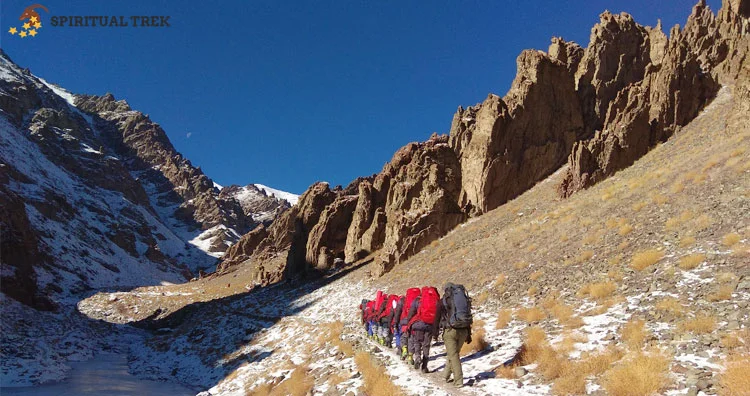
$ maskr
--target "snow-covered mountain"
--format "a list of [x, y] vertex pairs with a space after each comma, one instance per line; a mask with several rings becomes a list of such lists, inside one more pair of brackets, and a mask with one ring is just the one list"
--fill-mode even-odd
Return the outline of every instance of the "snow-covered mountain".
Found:
[[237, 200], [245, 213], [258, 223], [263, 223], [267, 225], [282, 212], [297, 204], [299, 196], [294, 194], [274, 189], [258, 184], [250, 184], [243, 187], [235, 185], [221, 188], [220, 196]]
[[[242, 235], [262, 223], [269, 223], [290, 204], [262, 193], [256, 200], [257, 212], [230, 195], [220, 193], [211, 180], [173, 147], [164, 130], [147, 116], [109, 94], [102, 96], [75, 95], [36, 76], [17, 65], [0, 49], [0, 253], [2, 323], [3, 375], [8, 372], [6, 364], [26, 365], [16, 357], [28, 355], [37, 365], [54, 360], [60, 354], [70, 354], [54, 346], [50, 349], [28, 320], [42, 310], [51, 312], [44, 325], [53, 328], [70, 320], [80, 296], [95, 289], [127, 287], [186, 281], [202, 270], [212, 271], [223, 252]], [[29, 349], [12, 340], [35, 338], [36, 347]], [[69, 345], [70, 350], [85, 350], [82, 337]]]

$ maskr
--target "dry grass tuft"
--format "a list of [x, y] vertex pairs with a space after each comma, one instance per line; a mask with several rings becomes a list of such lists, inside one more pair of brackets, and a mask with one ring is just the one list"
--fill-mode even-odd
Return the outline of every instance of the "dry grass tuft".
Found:
[[513, 379], [517, 378], [515, 372], [515, 370], [516, 366], [509, 365], [507, 366], [503, 365], [496, 369], [495, 372], [497, 378], [512, 379]]
[[680, 239], [679, 243], [679, 247], [684, 248], [691, 246], [696, 243], [696, 238], [692, 236], [685, 236]]
[[736, 281], [739, 279], [738, 276], [733, 273], [729, 272], [724, 272], [717, 274], [716, 279], [719, 283], [731, 283]]
[[536, 286], [531, 286], [527, 291], [528, 296], [532, 297], [536, 295], [539, 292], [539, 288]]
[[682, 316], [685, 312], [685, 307], [675, 298], [671, 297], [667, 297], [656, 303], [655, 308], [658, 311], [669, 313], [677, 317]]
[[307, 367], [297, 366], [288, 378], [279, 384], [271, 393], [271, 395], [305, 396], [311, 391], [314, 385], [314, 380], [307, 374]]
[[720, 343], [723, 348], [729, 349], [733, 349], [747, 345], [750, 341], [750, 330], [746, 329], [740, 331], [736, 331], [729, 333], [720, 338]]
[[501, 273], [502, 274], [497, 275], [494, 282], [495, 282], [495, 286], [499, 286], [504, 284], [507, 279], [507, 277], [506, 275]]
[[363, 389], [364, 393], [370, 396], [395, 396], [402, 395], [401, 390], [393, 384], [390, 378], [383, 367], [374, 362], [368, 353], [364, 352], [358, 352], [355, 357], [355, 361], [363, 378]]
[[654, 353], [648, 354], [641, 352], [636, 352], [621, 362], [616, 367], [612, 368], [604, 373], [602, 381], [602, 385], [608, 394], [614, 396], [646, 396], [659, 393], [665, 389], [669, 384], [669, 359], [661, 353]]
[[687, 319], [682, 322], [678, 324], [678, 329], [683, 332], [689, 332], [695, 334], [707, 334], [715, 330], [717, 323], [716, 318], [712, 316], [706, 315], [699, 315], [691, 319]]
[[644, 320], [639, 319], [632, 319], [626, 323], [621, 330], [621, 337], [623, 341], [631, 350], [636, 351], [642, 348], [649, 335], [646, 329]]
[[695, 268], [706, 260], [706, 255], [701, 253], [695, 253], [697, 254], [692, 254], [681, 257], [678, 264], [679, 268], [683, 270], [691, 270]]
[[585, 250], [581, 252], [576, 261], [579, 263], [582, 263], [589, 260], [590, 259], [594, 256], [594, 251], [592, 250]]
[[631, 268], [636, 270], [641, 271], [650, 266], [658, 262], [664, 257], [664, 253], [662, 251], [655, 249], [650, 249], [634, 254], [634, 255], [631, 261]]
[[730, 247], [736, 244], [741, 240], [741, 236], [737, 233], [736, 232], [732, 232], [725, 235], [722, 239], [722, 244], [727, 247]]
[[527, 308], [519, 308], [516, 313], [516, 317], [525, 322], [530, 323], [535, 323], [540, 321], [546, 319], [547, 316], [543, 310], [536, 307]]
[[593, 283], [586, 284], [579, 290], [578, 295], [582, 297], [589, 296], [595, 299], [602, 299], [611, 296], [617, 288], [616, 283], [609, 281]]
[[498, 315], [495, 327], [496, 329], [500, 329], [504, 328], [509, 324], [512, 319], [512, 311], [509, 309], [501, 309], [498, 314]]
[[712, 302], [724, 301], [731, 299], [734, 288], [728, 285], [724, 285], [719, 287], [716, 291], [708, 296], [708, 300]]
[[744, 353], [730, 356], [725, 363], [725, 371], [719, 375], [719, 379], [721, 394], [729, 396], [734, 396], [747, 395], [750, 388], [750, 363], [750, 353]]
[[623, 224], [625, 225], [620, 226], [618, 230], [618, 234], [621, 236], [624, 236], [629, 234], [632, 232], [633, 228], [632, 226], [628, 224]]
[[460, 355], [464, 356], [483, 351], [489, 348], [489, 343], [485, 340], [486, 333], [484, 327], [484, 323], [480, 321], [475, 321], [472, 327], [471, 343], [468, 344], [464, 343], [461, 347]]
[[636, 212], [637, 212], [644, 208], [647, 204], [647, 202], [643, 201], [642, 201], [632, 205], [632, 210]]
[[513, 265], [516, 270], [520, 270], [528, 267], [529, 265], [528, 263], [524, 261], [520, 261]]
[[537, 271], [529, 275], [529, 279], [533, 281], [535, 281], [539, 279], [544, 273], [543, 271]]

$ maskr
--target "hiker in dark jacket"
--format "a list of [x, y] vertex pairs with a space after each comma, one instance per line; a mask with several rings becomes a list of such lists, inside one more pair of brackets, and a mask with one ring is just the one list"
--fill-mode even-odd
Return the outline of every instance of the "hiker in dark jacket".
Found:
[[402, 331], [402, 338], [406, 351], [404, 352], [402, 347], [402, 359], [406, 359], [408, 363], [413, 364], [413, 349], [412, 345], [410, 341], [411, 337], [411, 330], [408, 325], [416, 314], [418, 310], [421, 299], [418, 295], [412, 302], [409, 308], [408, 314], [405, 319], [401, 321]]
[[[411, 325], [411, 334], [409, 338], [410, 347], [413, 358], [414, 367], [420, 369], [424, 373], [428, 373], [427, 362], [428, 364], [431, 343], [433, 338], [437, 339], [439, 332], [439, 328], [438, 323], [428, 324], [420, 320], [418, 320]], [[437, 318], [441, 316], [439, 305], [438, 308]]]
[[405, 296], [400, 296], [397, 302], [396, 308], [394, 309], [392, 314], [392, 318], [390, 322], [392, 333], [395, 339], [395, 346], [396, 350], [400, 353], [401, 349], [401, 334], [400, 319], [402, 315], [403, 307], [405, 300]]
[[[442, 336], [445, 344], [446, 352], [446, 360], [445, 369], [443, 376], [446, 382], [453, 382], [454, 386], [459, 387], [463, 387], [463, 375], [460, 357], [460, 352], [461, 348], [464, 343], [471, 343], [471, 304], [463, 286], [446, 283], [444, 293], [440, 303], [441, 309], [440, 322], [440, 326], [443, 330]], [[460, 297], [461, 301], [457, 301]]]
[[409, 288], [406, 292], [404, 303], [402, 308], [402, 312], [398, 326], [401, 333], [400, 337], [401, 339], [401, 360], [405, 360], [409, 355], [409, 331], [407, 327], [409, 323], [416, 314], [418, 307], [418, 302], [415, 306], [414, 301], [420, 297], [421, 290], [418, 288]]
[[367, 320], [367, 315], [368, 311], [367, 309], [367, 305], [370, 301], [364, 298], [359, 306], [359, 308], [361, 316], [361, 322], [364, 327], [365, 331], [369, 333], [369, 324]]

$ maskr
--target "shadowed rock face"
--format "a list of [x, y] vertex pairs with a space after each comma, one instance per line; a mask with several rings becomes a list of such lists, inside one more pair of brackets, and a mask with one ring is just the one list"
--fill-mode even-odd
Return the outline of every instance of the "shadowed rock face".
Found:
[[560, 192], [564, 197], [592, 184], [629, 165], [694, 118], [723, 84], [733, 84], [746, 61], [748, 29], [746, 0], [730, 0], [715, 17], [702, 2], [695, 6], [684, 30], [672, 29], [669, 39], [659, 24], [654, 28], [638, 25], [629, 14], [602, 13], [600, 22], [592, 30], [588, 48], [554, 37], [547, 53], [531, 50], [523, 51], [517, 60], [517, 75], [508, 93], [503, 98], [492, 94], [475, 107], [459, 108], [452, 120], [449, 136], [434, 135], [424, 143], [411, 143], [400, 149], [378, 175], [354, 181], [347, 189], [330, 191], [318, 184], [311, 186], [304, 206], [290, 210], [268, 229], [256, 229], [229, 250], [221, 269], [228, 272], [240, 264], [268, 268], [267, 263], [281, 255], [287, 260], [265, 279], [280, 279], [312, 268], [329, 269], [334, 258], [343, 257], [349, 263], [373, 254], [380, 273], [385, 273], [470, 217], [492, 210], [529, 189], [568, 162]]

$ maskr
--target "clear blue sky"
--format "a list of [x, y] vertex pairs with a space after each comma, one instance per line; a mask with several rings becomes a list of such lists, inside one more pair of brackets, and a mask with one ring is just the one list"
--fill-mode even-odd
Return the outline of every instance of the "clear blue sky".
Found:
[[[515, 59], [523, 48], [547, 49], [552, 35], [587, 44], [590, 30], [603, 10], [631, 12], [639, 23], [653, 26], [660, 17], [666, 30], [677, 22], [683, 25], [695, 1], [686, 0], [514, 1], [431, 2], [401, 1], [152, 1], [83, 1], [39, 0], [51, 13], [42, 13], [43, 27], [36, 37], [23, 39], [9, 35], [8, 28], [16, 25], [23, 8], [37, 1], [1, 0], [1, 47], [22, 67], [75, 93], [103, 94], [110, 91], [163, 126], [176, 148], [220, 185], [260, 183], [301, 194], [315, 180], [344, 185], [357, 176], [377, 173], [397, 149], [410, 141], [425, 140], [432, 132], [447, 133], [455, 108], [481, 102], [488, 93], [505, 94], [515, 74]], [[171, 28], [95, 28], [51, 27], [51, 15], [169, 15]], [[707, 3], [716, 11], [721, 1], [711, 0]]]

